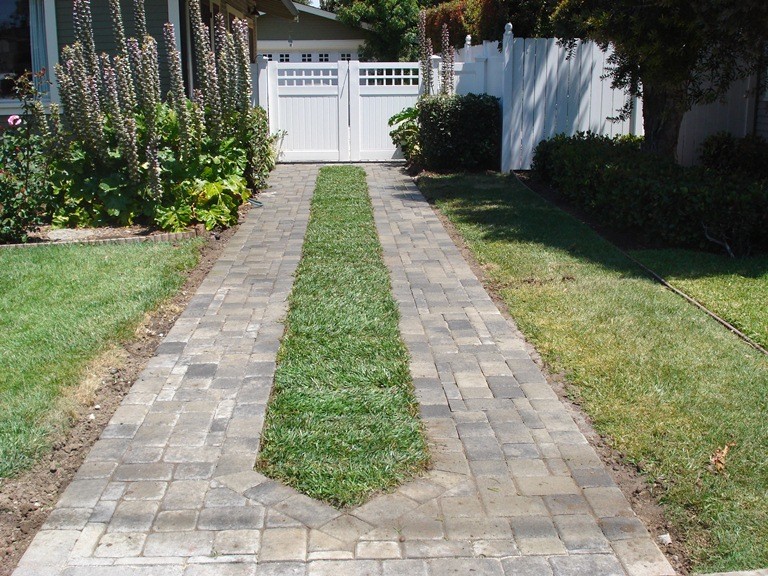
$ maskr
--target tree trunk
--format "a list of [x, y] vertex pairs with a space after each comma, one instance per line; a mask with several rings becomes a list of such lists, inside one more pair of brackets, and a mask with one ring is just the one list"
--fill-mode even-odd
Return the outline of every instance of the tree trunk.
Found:
[[643, 116], [645, 136], [643, 146], [644, 150], [675, 161], [676, 157], [678, 138], [683, 117], [689, 108], [683, 96], [683, 91], [673, 91], [665, 87], [643, 84]]

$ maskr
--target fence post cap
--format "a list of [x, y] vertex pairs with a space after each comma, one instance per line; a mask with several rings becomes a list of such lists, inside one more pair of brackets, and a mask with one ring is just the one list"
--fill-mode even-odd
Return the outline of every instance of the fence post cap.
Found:
[[512, 34], [512, 32], [513, 28], [512, 23], [507, 23], [505, 26], [505, 34]]
[[465, 38], [465, 44], [470, 45], [471, 45], [472, 39], [472, 38], [471, 34], [467, 34]]

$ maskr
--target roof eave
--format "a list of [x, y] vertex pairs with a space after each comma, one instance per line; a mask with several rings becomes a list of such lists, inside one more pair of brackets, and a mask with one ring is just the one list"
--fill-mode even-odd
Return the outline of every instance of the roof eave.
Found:
[[298, 16], [298, 12], [294, 4], [291, 0], [256, 0], [252, 3], [259, 12], [274, 16], [293, 20]]

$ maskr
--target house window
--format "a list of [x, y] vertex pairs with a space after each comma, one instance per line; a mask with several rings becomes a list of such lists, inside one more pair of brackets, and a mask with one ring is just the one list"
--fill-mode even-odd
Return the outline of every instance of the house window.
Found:
[[267, 58], [268, 61], [272, 61], [273, 59], [273, 54], [269, 53], [264, 53], [266, 54], [262, 54], [262, 56]]
[[312, 54], [310, 53], [305, 53], [301, 55], [301, 61], [304, 62], [312, 62]]
[[[15, 95], [14, 88], [16, 79], [26, 72], [39, 72], [47, 67], [47, 49], [43, 0], [32, 0], [28, 2], [16, 2], [6, 8], [0, 9], [0, 99], [13, 99]], [[47, 82], [41, 82], [37, 87], [42, 91], [47, 90]]]
[[290, 62], [290, 54], [284, 53], [280, 54], [279, 55], [279, 62], [284, 63]]
[[340, 60], [345, 61], [350, 61], [351, 59], [351, 53], [341, 53], [340, 58]]
[[318, 56], [318, 61], [321, 62], [329, 62], [329, 54], [327, 53], [320, 53]]

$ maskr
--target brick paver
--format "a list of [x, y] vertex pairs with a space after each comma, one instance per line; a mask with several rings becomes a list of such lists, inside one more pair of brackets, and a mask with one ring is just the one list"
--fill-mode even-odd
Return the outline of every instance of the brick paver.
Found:
[[253, 471], [293, 274], [298, 263], [318, 165], [280, 165], [273, 174], [263, 207], [252, 211], [124, 401], [16, 569], [15, 576], [133, 576], [400, 575], [440, 576], [449, 574], [664, 575], [674, 573], [529, 355], [520, 335], [499, 312], [423, 198], [396, 165], [366, 166], [376, 220], [401, 317], [401, 332], [411, 354], [411, 369], [432, 453], [433, 469], [390, 494], [382, 495], [357, 508], [340, 511], [298, 493]]

